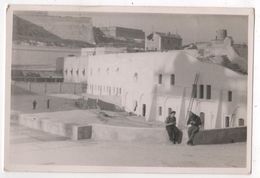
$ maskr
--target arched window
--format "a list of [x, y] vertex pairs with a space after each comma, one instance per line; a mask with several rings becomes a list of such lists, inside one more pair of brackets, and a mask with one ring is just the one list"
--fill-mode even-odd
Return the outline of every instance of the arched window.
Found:
[[238, 125], [240, 126], [244, 126], [244, 119], [242, 118], [241, 117], [238, 121]]
[[107, 68], [106, 70], [107, 76], [109, 74], [109, 70], [111, 69]]

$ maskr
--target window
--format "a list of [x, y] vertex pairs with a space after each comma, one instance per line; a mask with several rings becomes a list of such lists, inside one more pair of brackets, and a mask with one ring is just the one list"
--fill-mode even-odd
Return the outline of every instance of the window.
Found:
[[160, 117], [162, 114], [162, 108], [163, 107], [159, 106], [159, 113], [158, 111]]
[[159, 74], [158, 79], [158, 83], [161, 84], [162, 84], [162, 74]]
[[86, 69], [82, 70], [82, 73], [84, 77], [85, 75], [85, 70]]
[[79, 73], [79, 69], [77, 69], [76, 72], [77, 76]]
[[119, 68], [120, 67], [116, 68], [116, 72], [119, 72]]
[[204, 85], [200, 85], [200, 98], [203, 99], [204, 97]]
[[171, 85], [174, 85], [175, 83], [175, 75], [173, 74], [171, 74]]
[[244, 119], [240, 118], [238, 121], [238, 125], [240, 126], [244, 126]]
[[109, 68], [106, 69], [107, 74], [109, 74]]
[[228, 91], [228, 101], [231, 102], [232, 100], [232, 91]]
[[227, 115], [227, 117], [225, 117], [225, 127], [230, 127], [230, 119]]
[[71, 69], [70, 73], [71, 71], [71, 75], [73, 75], [73, 69]]
[[207, 97], [207, 99], [211, 99], [211, 85], [207, 85], [207, 91], [206, 89], [207, 93], [206, 99]]
[[194, 99], [195, 98], [197, 98], [197, 85], [195, 84], [193, 84], [192, 89]]
[[65, 73], [67, 76], [68, 71], [66, 68]]

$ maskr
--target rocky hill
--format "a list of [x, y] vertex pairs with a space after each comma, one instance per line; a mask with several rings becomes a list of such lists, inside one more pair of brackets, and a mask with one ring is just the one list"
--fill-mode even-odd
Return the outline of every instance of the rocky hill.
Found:
[[88, 43], [82, 40], [70, 39], [65, 39], [51, 32], [44, 27], [47, 25], [41, 26], [36, 24], [22, 18], [14, 14], [13, 23], [13, 39], [14, 43], [19, 44], [25, 45], [42, 46], [47, 46], [66, 47], [77, 48], [96, 47], [94, 46], [103, 47], [107, 46], [112, 47], [126, 47], [129, 52], [133, 52], [140, 51], [140, 49], [144, 49], [144, 43], [136, 42], [137, 41], [127, 39], [123, 40], [116, 39], [111, 37], [107, 37], [98, 27], [92, 27], [92, 33], [89, 33], [89, 35], [92, 35], [94, 39], [94, 43]]
[[93, 47], [94, 45], [88, 43], [83, 41], [77, 40], [64, 39], [48, 31], [42, 27], [34, 24], [15, 15], [14, 14], [13, 21], [13, 42], [17, 44], [31, 45], [38, 46], [50, 46], [67, 47], [76, 48]]

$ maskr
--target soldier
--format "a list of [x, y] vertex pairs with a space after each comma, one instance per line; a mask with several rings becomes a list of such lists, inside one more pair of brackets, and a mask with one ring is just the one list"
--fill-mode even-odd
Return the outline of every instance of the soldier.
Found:
[[37, 103], [35, 99], [32, 104], [33, 104], [33, 110], [35, 110], [37, 105]]
[[178, 128], [176, 126], [176, 118], [175, 116], [176, 112], [174, 111], [172, 111], [166, 119], [165, 121], [166, 125], [166, 129], [168, 133], [169, 137], [169, 140], [173, 142], [173, 144], [176, 144], [178, 135], [177, 136], [178, 132]]
[[50, 99], [47, 99], [47, 109], [51, 108], [50, 107]]
[[200, 117], [196, 115], [190, 111], [189, 114], [189, 118], [187, 122], [188, 128], [188, 135], [189, 139], [187, 143], [189, 145], [194, 145], [193, 140], [194, 140], [194, 136], [199, 132], [199, 126], [201, 125], [201, 121]]

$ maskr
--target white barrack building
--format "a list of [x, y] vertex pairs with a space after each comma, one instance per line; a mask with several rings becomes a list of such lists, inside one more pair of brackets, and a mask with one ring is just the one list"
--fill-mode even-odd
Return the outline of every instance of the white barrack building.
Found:
[[[65, 59], [64, 66], [64, 75], [65, 81], [86, 82], [88, 83], [87, 93], [101, 97], [103, 96], [107, 97], [116, 98], [120, 101], [120, 105], [125, 108], [126, 111], [131, 112], [144, 117], [149, 121], [155, 120], [164, 121], [170, 111], [176, 111], [177, 123], [179, 127], [183, 127], [187, 124], [185, 119], [193, 87], [196, 92], [192, 111], [202, 117], [204, 130], [206, 129], [245, 126], [247, 113], [246, 109], [247, 103], [247, 75], [240, 74], [220, 65], [215, 64], [208, 62], [202, 62], [192, 55], [193, 51], [175, 50], [176, 51], [160, 52], [126, 53], [85, 55], [78, 57]], [[198, 82], [194, 86], [194, 80], [197, 73], [198, 75]], [[85, 71], [84, 77], [82, 72]]]

